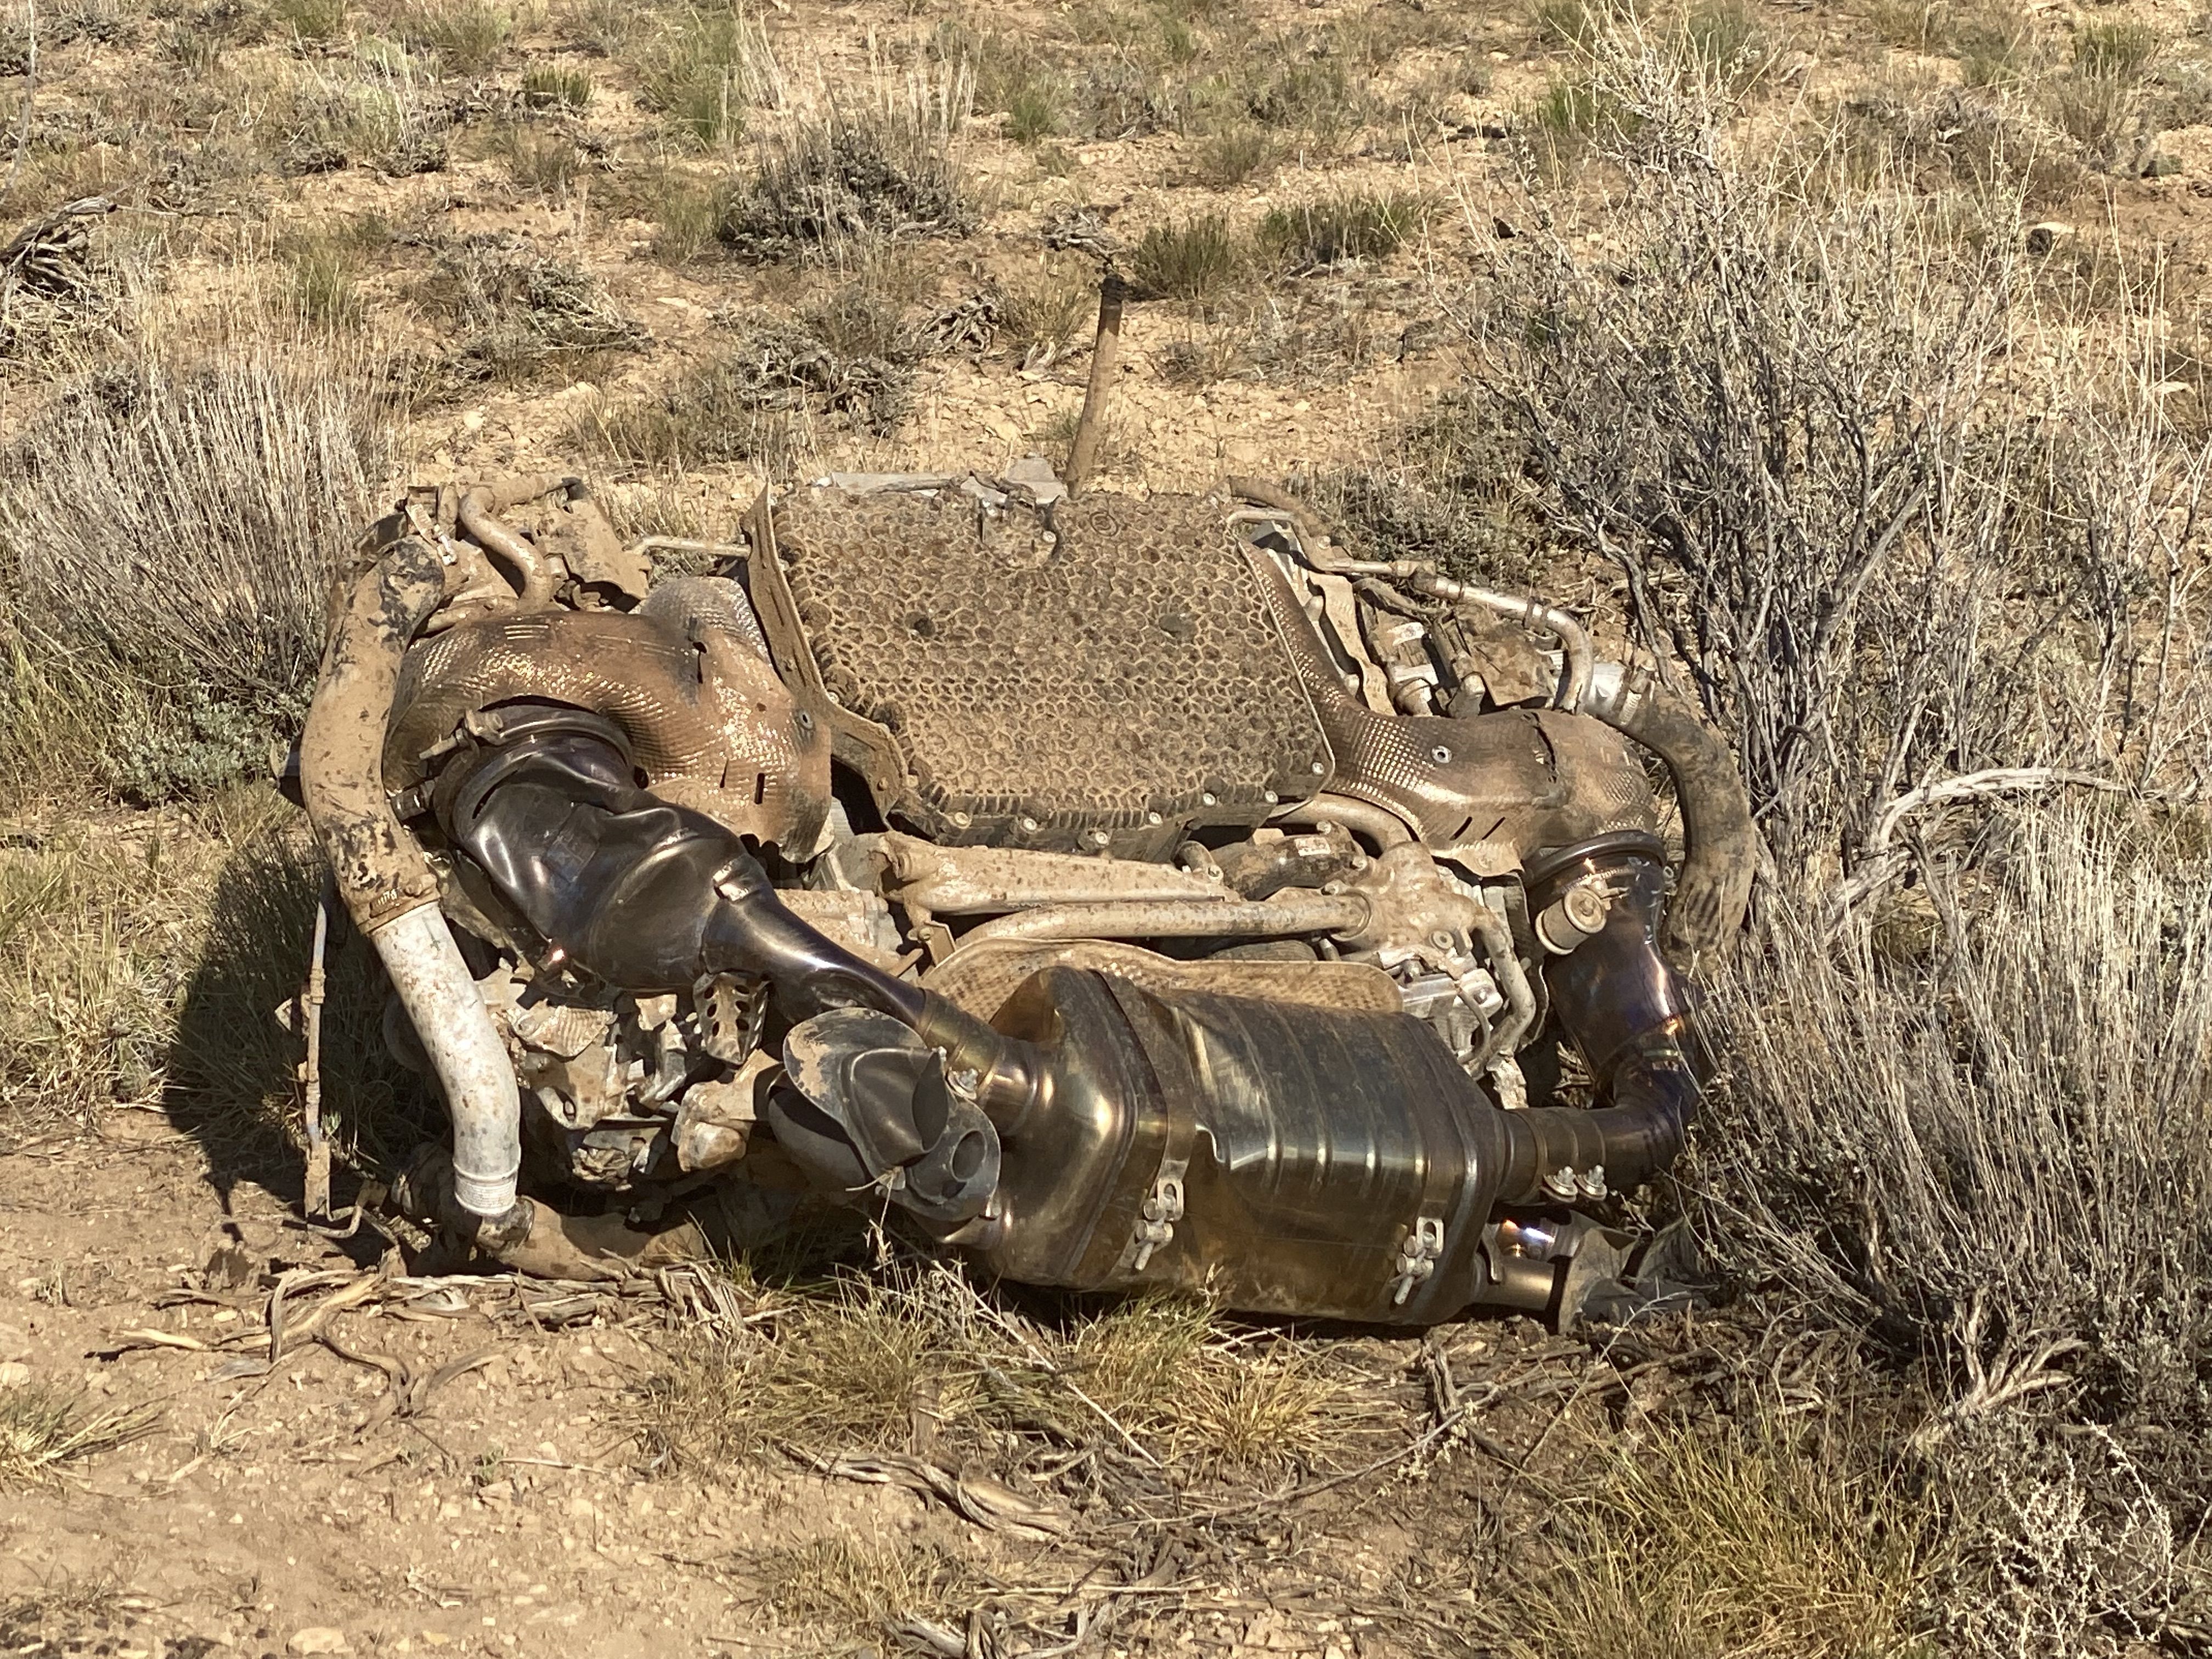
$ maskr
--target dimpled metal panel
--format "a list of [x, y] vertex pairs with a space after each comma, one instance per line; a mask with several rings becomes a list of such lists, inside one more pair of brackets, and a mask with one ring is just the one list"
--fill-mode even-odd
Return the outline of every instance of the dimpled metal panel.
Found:
[[1191, 824], [1259, 823], [1281, 801], [1304, 798], [1325, 781], [1330, 751], [1265, 595], [1217, 504], [1198, 498], [1099, 495], [1060, 503], [1049, 517], [1018, 504], [992, 514], [960, 493], [854, 495], [804, 490], [776, 505], [773, 538], [798, 617], [828, 691], [847, 710], [889, 731], [905, 758], [904, 787], [878, 804], [944, 841], [1113, 850], [1125, 856], [1164, 856]]

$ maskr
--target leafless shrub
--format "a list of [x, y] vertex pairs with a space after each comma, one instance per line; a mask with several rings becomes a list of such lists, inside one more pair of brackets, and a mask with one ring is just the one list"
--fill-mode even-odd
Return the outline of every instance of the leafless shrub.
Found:
[[787, 103], [758, 141], [757, 165], [745, 189], [731, 201], [718, 232], [723, 243], [743, 257], [769, 261], [810, 251], [842, 260], [855, 244], [964, 234], [973, 222], [971, 188], [953, 150], [969, 107], [972, 82], [965, 70], [921, 67], [899, 78], [880, 74], [860, 94], [825, 89], [804, 109]]
[[1815, 919], [1776, 914], [1712, 1001], [1712, 1030], [1729, 1060], [1702, 1136], [1698, 1209], [1706, 1238], [1734, 1272], [1828, 1318], [1859, 1322], [1893, 1353], [1923, 1356], [1937, 1368], [1947, 1404], [1913, 1438], [1966, 1557], [1942, 1600], [1972, 1651], [2072, 1650], [2101, 1621], [2153, 1632], [2185, 1585], [2177, 1536], [2194, 1522], [2212, 1488], [2193, 1441], [2212, 1352], [2212, 1241], [2201, 1219], [2212, 1194], [2207, 1060], [2212, 1054], [2212, 869], [2193, 824], [2162, 828], [2119, 803], [2039, 807], [2000, 823], [1980, 846], [1923, 858], [1921, 884], [1892, 902], [1924, 920], [1899, 928], [1893, 910], [1823, 946]]
[[[21, 769], [91, 774], [140, 799], [204, 792], [265, 769], [268, 742], [299, 720], [321, 652], [325, 592], [338, 556], [368, 515], [369, 494], [384, 465], [380, 409], [356, 379], [305, 350], [267, 339], [233, 349], [215, 362], [174, 365], [151, 356], [92, 374], [62, 395], [0, 461], [0, 546], [7, 626], [31, 675], [0, 690], [1, 744]], [[115, 722], [94, 753], [31, 754], [21, 748], [38, 722], [27, 702], [38, 686], [99, 688], [127, 684], [144, 718]]]
[[1624, 181], [1600, 245], [1547, 234], [1497, 241], [1487, 306], [1471, 321], [1482, 349], [1468, 408], [1481, 410], [1494, 471], [1529, 483], [1532, 507], [1555, 539], [1607, 560], [1626, 574], [1638, 629], [1735, 736], [1762, 823], [1781, 866], [1854, 848], [1883, 802], [1934, 774], [2060, 757], [2100, 757], [2132, 736], [2112, 692], [2145, 663], [2147, 597], [2159, 561], [2156, 504], [2193, 499], [2194, 472], [2171, 483], [2154, 456], [2154, 414], [2129, 387], [2125, 339], [2104, 362], [2023, 374], [2021, 362], [2055, 350], [2024, 299], [2018, 202], [1929, 201], [1896, 188], [1804, 190], [1802, 174], [1735, 155], [1720, 136], [1723, 94], [1712, 81], [1640, 44], [1593, 57], [1594, 85], [1626, 118], [1611, 130]]

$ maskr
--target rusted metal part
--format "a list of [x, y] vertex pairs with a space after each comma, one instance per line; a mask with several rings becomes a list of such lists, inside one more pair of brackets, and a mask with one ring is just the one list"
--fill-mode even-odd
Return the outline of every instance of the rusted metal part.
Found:
[[459, 526], [477, 543], [515, 572], [519, 607], [529, 611], [550, 605], [559, 577], [550, 561], [520, 535], [500, 521], [497, 514], [577, 482], [560, 474], [518, 476], [463, 489], [456, 511]]
[[606, 587], [637, 601], [647, 598], [652, 573], [647, 543], [623, 545], [594, 497], [579, 481], [567, 480], [565, 501], [554, 512], [552, 522], [535, 537], [540, 553], [565, 568], [572, 578], [588, 587]]
[[656, 793], [798, 856], [811, 855], [829, 806], [829, 736], [797, 702], [747, 638], [731, 631], [702, 629], [690, 639], [646, 612], [575, 611], [555, 608], [477, 618], [447, 630], [417, 647], [407, 661], [383, 750], [386, 777], [396, 790], [422, 781], [432, 756], [473, 715], [500, 703], [526, 698], [567, 704], [606, 716], [622, 727]]
[[1117, 356], [1123, 309], [1127, 291], [1125, 281], [1109, 267], [1102, 276], [1096, 337], [1085, 398], [1072, 442], [1065, 483], [1071, 495], [1080, 493], [1095, 469]]
[[963, 949], [925, 976], [922, 984], [981, 1018], [991, 1018], [1024, 981], [1048, 967], [1092, 968], [1152, 991], [1197, 991], [1312, 1006], [1395, 1014], [1403, 1005], [1396, 984], [1381, 969], [1353, 963], [1210, 960], [1184, 962], [1121, 942], [1092, 939], [1063, 942], [1006, 941]]
[[348, 593], [331, 635], [301, 738], [300, 769], [303, 799], [341, 897], [356, 927], [367, 934], [409, 910], [434, 902], [439, 886], [422, 852], [391, 809], [383, 770], [385, 726], [409, 643], [445, 596], [450, 566], [434, 545], [413, 534], [395, 542]]

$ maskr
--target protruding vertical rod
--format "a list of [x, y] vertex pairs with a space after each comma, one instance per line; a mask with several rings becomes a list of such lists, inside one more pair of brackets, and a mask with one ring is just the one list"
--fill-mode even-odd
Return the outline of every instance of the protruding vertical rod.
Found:
[[1118, 273], [1109, 268], [1102, 275], [1097, 332], [1085, 395], [1073, 441], [1065, 483], [1071, 494], [1079, 493], [1094, 469], [1111, 381], [1115, 368], [1126, 284]]

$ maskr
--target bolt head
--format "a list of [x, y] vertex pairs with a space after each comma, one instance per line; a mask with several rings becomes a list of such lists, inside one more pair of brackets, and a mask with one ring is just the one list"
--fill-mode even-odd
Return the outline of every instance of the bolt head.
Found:
[[1565, 918], [1581, 933], [1594, 934], [1603, 927], [1609, 908], [1602, 894], [1588, 885], [1576, 885], [1562, 896]]

